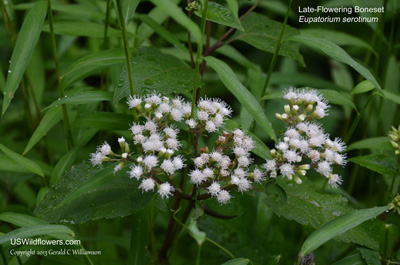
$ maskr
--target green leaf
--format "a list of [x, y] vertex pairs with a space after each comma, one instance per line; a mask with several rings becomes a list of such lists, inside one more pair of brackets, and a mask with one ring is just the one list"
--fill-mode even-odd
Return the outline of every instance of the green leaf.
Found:
[[172, 34], [165, 28], [158, 23], [148, 15], [140, 14], [142, 15], [138, 15], [138, 18], [149, 26], [164, 39], [173, 45], [186, 52], [188, 52], [188, 49]]
[[132, 19], [133, 19], [136, 9], [140, 1], [141, 0], [123, 0], [123, 7], [125, 24], [128, 25], [129, 21]]
[[25, 227], [41, 225], [48, 225], [45, 221], [38, 218], [32, 216], [19, 213], [7, 212], [5, 212], [0, 214], [0, 220], [6, 222], [7, 222], [19, 227]]
[[231, 260], [230, 260], [222, 264], [223, 265], [245, 265], [249, 264], [250, 260], [249, 259], [241, 258], [236, 258]]
[[30, 59], [33, 53], [41, 32], [42, 25], [44, 21], [47, 11], [47, 1], [37, 1], [29, 12], [24, 20], [16, 42], [14, 50], [11, 57], [11, 61], [5, 86], [2, 113], [4, 115], [14, 95], [29, 64]]
[[348, 159], [349, 162], [355, 163], [374, 171], [379, 173], [383, 175], [393, 175], [398, 173], [399, 171], [399, 166], [396, 160], [389, 156], [385, 154], [370, 154], [370, 155], [354, 157]]
[[73, 166], [52, 188], [46, 195], [35, 211], [36, 215], [41, 216], [47, 221], [51, 223], [60, 222], [79, 223], [104, 218], [124, 217], [142, 209], [150, 202], [153, 192], [143, 193], [138, 187], [138, 181], [129, 178], [126, 172], [126, 166], [117, 172], [113, 172], [116, 164], [112, 164], [104, 168], [93, 167], [88, 164], [82, 164], [77, 166]]
[[[133, 55], [131, 60], [135, 94], [146, 94], [155, 91], [167, 94], [174, 93], [181, 93], [189, 90], [193, 81], [193, 71], [189, 66], [179, 59], [169, 54], [165, 54], [154, 48], [146, 47], [141, 47], [136, 50]], [[116, 104], [123, 98], [130, 95], [128, 76], [126, 68], [121, 72], [120, 80], [115, 89], [114, 100], [114, 104]]]
[[46, 109], [48, 108], [55, 107], [62, 104], [71, 104], [75, 105], [86, 104], [102, 101], [112, 101], [113, 97], [113, 92], [103, 91], [84, 91], [79, 93], [75, 93], [72, 95], [66, 96], [55, 101], [49, 105]]
[[384, 98], [393, 102], [397, 104], [400, 104], [400, 94], [396, 92], [392, 92], [387, 90], [381, 90], [379, 94], [379, 95], [384, 97]]
[[349, 151], [356, 149], [392, 149], [389, 138], [385, 136], [381, 137], [375, 137], [362, 140], [355, 142], [348, 146], [346, 150]]
[[[288, 181], [278, 177], [276, 180], [277, 184], [287, 193], [287, 201], [283, 208], [282, 204], [276, 201], [273, 196], [268, 197], [262, 201], [277, 214], [289, 220], [293, 220], [303, 225], [308, 225], [312, 227], [317, 228], [341, 215], [354, 211], [343, 196], [336, 194], [328, 194], [317, 191], [312, 185], [311, 181], [306, 178], [302, 178], [303, 183], [299, 185]], [[356, 243], [376, 250], [379, 248], [378, 233], [381, 222], [377, 220], [370, 220], [357, 227], [350, 230], [334, 239], [341, 241]]]
[[375, 85], [373, 84], [368, 80], [364, 80], [358, 84], [357, 85], [352, 91], [351, 94], [358, 94], [367, 92], [372, 90], [375, 89]]
[[206, 239], [206, 233], [199, 230], [197, 226], [196, 221], [193, 219], [191, 219], [188, 228], [189, 234], [194, 238], [199, 246], [201, 246], [204, 242]]
[[102, 112], [98, 113], [90, 114], [84, 116], [78, 117], [74, 122], [73, 126], [77, 127], [86, 128], [94, 128], [100, 130], [129, 130], [130, 125], [133, 121], [133, 115], [115, 113], [111, 112]]
[[0, 171], [16, 172], [23, 173], [30, 173], [31, 171], [25, 168], [20, 166], [20, 164], [16, 162], [7, 156], [3, 154], [0, 154]]
[[300, 252], [302, 256], [303, 256], [313, 251], [323, 244], [329, 240], [342, 234], [352, 228], [357, 226], [365, 221], [375, 217], [379, 215], [389, 209], [389, 206], [381, 206], [383, 207], [378, 207], [353, 211], [339, 217], [325, 224], [321, 227], [314, 231], [304, 242]]
[[304, 35], [310, 37], [315, 37], [325, 39], [330, 41], [340, 46], [344, 46], [346, 45], [365, 48], [375, 53], [376, 55], [376, 53], [369, 43], [368, 43], [354, 35], [351, 35], [347, 33], [339, 31], [333, 30], [329, 30], [325, 28], [326, 29], [304, 29], [300, 30], [301, 35]]
[[62, 118], [62, 113], [61, 108], [56, 107], [52, 107], [54, 108], [49, 109], [43, 117], [38, 126], [32, 135], [23, 153], [23, 155], [24, 155], [30, 151], [32, 147], [36, 145], [48, 132], [48, 131], [56, 125]]
[[16, 229], [2, 236], [0, 236], [0, 245], [5, 243], [9, 243], [11, 239], [18, 238], [28, 238], [41, 235], [63, 234], [73, 236], [75, 235], [73, 231], [67, 227], [62, 225], [37, 225], [35, 226], [24, 227], [22, 228]]
[[357, 111], [357, 109], [355, 105], [348, 94], [339, 92], [334, 90], [322, 89], [317, 90], [323, 95], [323, 97], [327, 99], [331, 104], [335, 104], [345, 106], [352, 108]]
[[205, 59], [210, 67], [214, 69], [217, 73], [223, 83], [228, 89], [247, 110], [251, 114], [252, 114], [255, 120], [272, 139], [276, 141], [277, 139], [274, 131], [269, 121], [259, 103], [243, 84], [239, 81], [237, 77], [229, 66], [224, 62], [220, 60], [210, 56], [205, 58]]
[[372, 250], [364, 248], [358, 248], [358, 249], [360, 252], [362, 257], [368, 265], [381, 265], [380, 257], [379, 252]]
[[344, 258], [332, 264], [333, 265], [364, 265], [365, 263], [363, 260], [361, 255], [359, 254], [361, 253], [357, 253], [352, 255], [351, 255]]
[[128, 264], [139, 265], [145, 265], [148, 243], [150, 235], [149, 222], [149, 212], [146, 208], [136, 213], [132, 217], [132, 226], [131, 224], [132, 229], [131, 236], [130, 249], [128, 259]]
[[[245, 30], [244, 32], [236, 32], [233, 38], [243, 41], [259, 49], [269, 53], [274, 53], [280, 33], [283, 24], [275, 21], [258, 13], [252, 12], [242, 23]], [[299, 46], [293, 43], [287, 41], [289, 37], [298, 34], [298, 30], [287, 25], [286, 24], [281, 47], [278, 54], [298, 61], [302, 65], [304, 65], [304, 61], [302, 56], [299, 52]]]
[[178, 23], [192, 33], [197, 40], [201, 40], [201, 32], [199, 27], [190, 19], [187, 16], [180, 7], [170, 0], [151, 0], [151, 2], [161, 9]]
[[[223, 6], [215, 2], [209, 2], [208, 5], [207, 14], [206, 16], [207, 20], [233, 28], [238, 29], [242, 31], [244, 31], [244, 29], [240, 21], [229, 8]], [[194, 12], [197, 16], [202, 17], [202, 12], [200, 11], [196, 11]]]
[[24, 157], [9, 149], [5, 146], [1, 144], [0, 145], [0, 150], [11, 159], [15, 162], [21, 166], [34, 173], [40, 176], [44, 177], [42, 170], [39, 165], [36, 164], [36, 163], [29, 159]]
[[324, 53], [330, 57], [341, 62], [349, 65], [365, 78], [370, 81], [374, 84], [376, 88], [381, 89], [381, 87], [369, 70], [362, 65], [356, 61], [344, 50], [340, 47], [334, 43], [328, 40], [319, 38], [311, 37], [300, 35], [293, 35], [288, 40], [302, 43], [316, 50], [320, 51]]
[[[85, 37], [104, 38], [104, 25], [87, 21], [56, 21], [53, 23], [54, 29], [54, 33], [65, 36], [81, 36]], [[121, 33], [119, 30], [109, 27], [108, 28], [108, 37], [115, 37], [113, 38], [121, 37]], [[45, 32], [50, 32], [49, 24], [44, 24], [42, 30]], [[130, 33], [128, 35], [135, 35], [135, 37], [139, 37], [134, 34]]]
[[287, 195], [284, 189], [275, 183], [271, 182], [267, 182], [264, 187], [264, 191], [265, 193], [268, 198], [265, 200], [274, 200], [274, 204], [278, 206], [279, 207], [283, 208], [287, 202]]
[[123, 49], [120, 48], [116, 49], [112, 49], [90, 54], [80, 59], [75, 62], [69, 67], [62, 77], [64, 90], [71, 86], [75, 82], [87, 77], [101, 70], [116, 64], [121, 64], [125, 62], [125, 55]]

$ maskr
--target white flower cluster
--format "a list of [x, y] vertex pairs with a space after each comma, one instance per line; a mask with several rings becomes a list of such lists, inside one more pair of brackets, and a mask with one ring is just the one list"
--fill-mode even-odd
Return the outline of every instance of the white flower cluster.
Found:
[[206, 151], [194, 159], [195, 169], [189, 173], [191, 183], [199, 187], [205, 188], [212, 197], [216, 197], [218, 202], [222, 204], [230, 202], [231, 196], [228, 190], [235, 187], [242, 193], [252, 188], [252, 181], [259, 182], [264, 179], [261, 171], [257, 169], [250, 173], [249, 168], [253, 161], [250, 157], [250, 152], [254, 146], [254, 141], [243, 133], [240, 129], [236, 129], [232, 133], [224, 132], [219, 136], [215, 145], [216, 147], [214, 151], [210, 153]]
[[[284, 136], [283, 140], [277, 143], [274, 149], [271, 150], [271, 155], [273, 159], [267, 160], [264, 166], [270, 177], [276, 177], [279, 173], [283, 176], [289, 179], [294, 179], [298, 184], [302, 183], [300, 176], [305, 176], [308, 169], [313, 168], [319, 173], [328, 179], [328, 183], [335, 188], [341, 184], [342, 180], [340, 176], [333, 173], [332, 167], [334, 164], [342, 166], [346, 165], [346, 155], [341, 153], [346, 149], [345, 144], [338, 138], [331, 140], [329, 134], [325, 134], [320, 124], [310, 121], [327, 116], [329, 106], [326, 100], [315, 90], [298, 90], [291, 88], [285, 93], [284, 98], [289, 100], [289, 105], [285, 105], [285, 114], [277, 114], [277, 117], [289, 124]], [[304, 162], [305, 158], [308, 161]]]
[[185, 122], [190, 130], [199, 135], [204, 131], [211, 133], [218, 130], [224, 123], [224, 119], [231, 114], [231, 110], [227, 104], [222, 101], [215, 99], [201, 99], [198, 104], [197, 114], [192, 117], [192, 109], [191, 104], [178, 97], [171, 99], [167, 97], [163, 97], [155, 92], [144, 97], [136, 96], [130, 96], [127, 101], [129, 108], [135, 109], [144, 120], [143, 122], [133, 124], [130, 129], [133, 135], [133, 142], [137, 148], [141, 151], [141, 155], [137, 156], [129, 152], [129, 146], [122, 137], [118, 140], [123, 153], [119, 155], [112, 152], [110, 145], [106, 143], [98, 147], [96, 153], [91, 154], [91, 163], [95, 166], [101, 165], [105, 161], [121, 161], [115, 168], [116, 171], [120, 170], [126, 161], [133, 162], [128, 173], [130, 178], [134, 178], [141, 182], [139, 187], [143, 192], [153, 191], [157, 187], [159, 193], [163, 198], [172, 195], [175, 189], [171, 183], [161, 181], [157, 175], [164, 175], [171, 176], [177, 171], [186, 167], [185, 160], [181, 155], [175, 155], [180, 148], [181, 144], [178, 138], [180, 130], [173, 124], [177, 122]]

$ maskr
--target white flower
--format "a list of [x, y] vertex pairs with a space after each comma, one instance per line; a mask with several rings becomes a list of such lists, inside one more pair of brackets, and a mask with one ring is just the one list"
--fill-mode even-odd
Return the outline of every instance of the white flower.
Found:
[[157, 124], [153, 121], [149, 120], [151, 121], [147, 121], [144, 126], [145, 129], [151, 132], [156, 132], [157, 130]]
[[247, 174], [247, 173], [244, 169], [240, 168], [238, 168], [234, 170], [234, 174], [239, 177], [242, 178], [246, 176]]
[[172, 105], [176, 108], [182, 108], [182, 99], [180, 97], [176, 97], [176, 98], [172, 100]]
[[250, 151], [254, 148], [254, 141], [249, 137], [245, 137], [242, 142], [242, 146], [245, 150], [249, 152]]
[[332, 171], [332, 169], [329, 162], [325, 161], [321, 161], [323, 162], [319, 162], [317, 167], [316, 170], [318, 172], [326, 177], [329, 177], [329, 175]]
[[211, 153], [210, 156], [214, 161], [219, 162], [223, 159], [223, 157], [221, 153], [217, 151], [215, 151]]
[[276, 161], [274, 160], [266, 160], [266, 163], [263, 165], [266, 170], [268, 171], [272, 171], [276, 170]]
[[135, 96], [129, 96], [127, 102], [128, 105], [130, 109], [138, 107], [142, 102], [142, 100], [139, 96], [138, 98], [135, 94]]
[[298, 94], [298, 90], [292, 87], [290, 87], [290, 88], [284, 91], [284, 93], [283, 98], [289, 100], [297, 100], [298, 96], [299, 96]]
[[156, 166], [157, 166], [158, 162], [158, 160], [157, 156], [151, 155], [146, 156], [143, 160], [143, 162], [149, 170], [150, 170]]
[[197, 125], [197, 123], [194, 119], [190, 119], [186, 121], [186, 125], [187, 123], [188, 125], [191, 129], [194, 129]]
[[166, 127], [164, 130], [165, 135], [166, 135], [172, 138], [176, 139], [179, 133], [179, 129], [171, 127]]
[[245, 178], [240, 178], [238, 185], [237, 183], [238, 188], [238, 192], [239, 191], [242, 193], [246, 191], [251, 189], [252, 188], [251, 183], [250, 181]]
[[208, 116], [209, 116], [207, 112], [202, 110], [200, 110], [199, 112], [198, 110], [197, 116], [199, 120], [204, 121], [208, 120]]
[[288, 150], [284, 152], [283, 155], [284, 158], [287, 159], [288, 162], [292, 163], [297, 162], [297, 158], [298, 156], [296, 152], [292, 150]]
[[282, 151], [286, 151], [289, 147], [289, 145], [287, 143], [283, 142], [279, 142], [277, 146], [276, 144], [276, 148]]
[[286, 163], [284, 164], [282, 164], [279, 168], [282, 175], [288, 177], [290, 180], [292, 177], [293, 174], [294, 176], [294, 168], [292, 164]]
[[120, 156], [125, 159], [128, 157], [128, 153], [124, 153]]
[[100, 148], [99, 147], [97, 151], [104, 155], [105, 156], [110, 154], [111, 153], [111, 149], [110, 145], [106, 142], [104, 142], [102, 146]]
[[158, 105], [162, 102], [161, 101], [160, 95], [154, 92], [154, 93], [147, 96], [145, 100], [146, 102], [146, 103], [150, 104], [154, 104]]
[[325, 141], [325, 135], [319, 135], [317, 136], [311, 137], [309, 140], [309, 144], [313, 146], [319, 147], [323, 145]]
[[220, 192], [221, 188], [220, 184], [217, 182], [213, 182], [208, 188], [208, 190], [212, 197], [217, 196], [218, 193]]
[[252, 159], [249, 158], [245, 156], [242, 156], [238, 158], [238, 165], [242, 167], [246, 167], [246, 168], [250, 166], [252, 162]]
[[341, 166], [344, 166], [346, 163], [346, 159], [345, 161], [346, 156], [343, 154], [341, 154], [335, 153], [333, 157], [333, 162]]
[[206, 98], [205, 99], [201, 98], [203, 99], [200, 99], [198, 103], [198, 107], [203, 110], [210, 112], [213, 112], [214, 109], [213, 104], [211, 101]]
[[205, 178], [211, 178], [215, 175], [214, 174], [213, 170], [207, 167], [208, 168], [203, 169], [202, 173]]
[[202, 183], [205, 179], [205, 177], [201, 171], [197, 169], [193, 170], [189, 173], [190, 178], [190, 182], [196, 185], [198, 185]]
[[260, 183], [261, 181], [265, 180], [265, 177], [264, 179], [263, 174], [261, 170], [257, 169], [256, 168], [253, 172], [254, 180], [254, 182]]
[[298, 131], [297, 130], [293, 128], [289, 128], [285, 133], [285, 137], [286, 136], [293, 139], [299, 139], [300, 137], [300, 135]]
[[173, 164], [175, 168], [175, 170], [179, 170], [185, 167], [186, 165], [184, 163], [185, 159], [181, 156], [176, 156], [172, 161]]
[[316, 90], [302, 90], [299, 96], [303, 101], [310, 102], [315, 102], [320, 101], [320, 97], [321, 98], [319, 94]]
[[235, 129], [232, 133], [234, 134], [234, 138], [235, 137], [243, 138], [245, 136], [243, 131], [239, 129]]
[[141, 125], [140, 125], [133, 123], [130, 129], [132, 132], [132, 134], [136, 135], [141, 134], [143, 133], [144, 127]]
[[328, 181], [328, 182], [333, 188], [337, 188], [342, 182], [342, 178], [339, 175], [335, 174], [330, 174]]
[[143, 172], [143, 168], [140, 166], [132, 166], [134, 165], [130, 166], [131, 171], [128, 172], [130, 178], [136, 178], [138, 181], [141, 176], [142, 176]]
[[320, 155], [319, 151], [315, 150], [310, 150], [307, 154], [307, 156], [313, 161], [311, 162], [316, 162], [320, 160]]
[[229, 202], [231, 198], [231, 196], [228, 191], [224, 190], [221, 190], [217, 195], [217, 201], [221, 204], [225, 204]]
[[170, 174], [170, 175], [174, 173], [176, 169], [172, 161], [168, 159], [166, 160], [164, 160], [160, 167], [168, 174]]
[[183, 116], [187, 116], [190, 115], [191, 111], [191, 104], [187, 103], [186, 103], [182, 105], [181, 111]]
[[307, 132], [308, 130], [308, 124], [306, 123], [300, 122], [302, 123], [298, 123], [296, 126], [297, 129], [303, 132]]
[[197, 168], [201, 168], [205, 163], [203, 159], [200, 157], [198, 157], [194, 159], [194, 163]]
[[206, 131], [211, 132], [213, 132], [217, 130], [215, 123], [212, 121], [207, 121], [206, 124], [206, 128], [205, 126]]
[[340, 138], [335, 138], [335, 139], [332, 145], [332, 148], [331, 148], [333, 151], [342, 152], [346, 149], [346, 145], [344, 144]]
[[325, 157], [325, 160], [329, 162], [331, 162], [334, 158], [335, 153], [331, 150], [330, 149], [326, 149], [324, 153], [323, 153]]
[[141, 144], [145, 142], [147, 138], [146, 136], [145, 138], [145, 136], [141, 134], [138, 134], [134, 136], [134, 143], [137, 144]]
[[168, 197], [173, 194], [171, 193], [175, 190], [174, 188], [170, 183], [166, 182], [167, 183], [162, 183], [159, 187], [158, 192], [163, 199], [164, 199], [164, 197], [168, 198]]
[[309, 144], [306, 140], [302, 140], [298, 143], [297, 147], [300, 151], [302, 154], [303, 152], [303, 154], [308, 152], [309, 148]]
[[219, 166], [223, 169], [224, 169], [228, 168], [231, 162], [230, 158], [227, 156], [223, 156], [221, 160], [218, 163]]
[[145, 178], [139, 186], [140, 190], [141, 188], [142, 190], [147, 192], [151, 190], [154, 190], [155, 185], [155, 181], [153, 179], [149, 178], [146, 179]]
[[89, 156], [91, 156], [90, 160], [93, 166], [101, 165], [102, 163], [102, 162], [104, 155], [100, 152], [96, 152], [98, 153], [93, 153]]
[[171, 115], [174, 121], [181, 121], [183, 116], [181, 111], [180, 110], [180, 109], [173, 108], [171, 111]]
[[243, 156], [247, 156], [248, 154], [245, 150], [244, 148], [240, 147], [236, 147], [233, 149], [233, 153], [234, 152], [236, 156], [240, 157]]
[[214, 122], [217, 127], [221, 127], [219, 126], [223, 125], [223, 120], [224, 122], [223, 116], [220, 114], [216, 114], [214, 118]]
[[171, 111], [171, 108], [168, 103], [162, 103], [161, 105], [160, 103], [159, 110], [161, 113], [167, 113]]
[[177, 151], [181, 145], [180, 145], [179, 141], [173, 138], [168, 138], [170, 139], [167, 139], [166, 143], [168, 148], [172, 149], [173, 150]]

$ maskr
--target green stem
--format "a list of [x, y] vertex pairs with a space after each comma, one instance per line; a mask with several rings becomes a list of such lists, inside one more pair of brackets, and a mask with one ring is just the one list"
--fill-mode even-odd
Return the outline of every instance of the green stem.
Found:
[[287, 24], [288, 19], [291, 8], [292, 2], [292, 0], [290, 0], [289, 3], [287, 11], [281, 30], [273, 56], [271, 63], [269, 67], [268, 73], [262, 92], [260, 99], [265, 95], [267, 89], [273, 70], [275, 66], [276, 61], [278, 57], [279, 51], [282, 44], [282, 40], [286, 24]]
[[103, 42], [103, 49], [107, 49], [108, 47], [108, 42], [107, 38], [108, 32], [109, 21], [111, 6], [111, 0], [107, 0], [106, 9], [105, 25], [104, 29]]
[[[90, 265], [94, 265], [92, 261], [89, 256], [90, 255], [85, 254], [86, 259], [87, 259]], [[86, 252], [85, 248], [81, 245], [81, 249], [85, 251], [85, 252], [86, 254]]]
[[123, 41], [125, 52], [126, 62], [128, 73], [129, 84], [130, 92], [131, 96], [134, 96], [134, 86], [132, 72], [130, 60], [131, 56], [129, 45], [124, 17], [122, 5], [122, 0], [117, 0], [116, 3], [117, 3], [118, 15], [120, 23]]
[[198, 248], [197, 256], [196, 261], [196, 265], [200, 265], [200, 263], [201, 249], [202, 245], [199, 245]]
[[[57, 76], [60, 98], [64, 98], [65, 97], [64, 90], [62, 86], [62, 83], [60, 71], [58, 58], [57, 51], [55, 36], [54, 32], [53, 21], [52, 9], [51, 0], [48, 0], [48, 15], [50, 31], [52, 47], [54, 60], [55, 63]], [[73, 142], [69, 120], [67, 109], [65, 104], [62, 104], [62, 108], [63, 118], [64, 128], [67, 140], [68, 148], [70, 151], [73, 145]]]
[[208, 4], [209, 0], [205, 0], [203, 5], [203, 9], [201, 23], [201, 38], [198, 43], [196, 56], [195, 69], [195, 73], [193, 87], [192, 105], [191, 112], [191, 118], [195, 117], [194, 116], [194, 111], [196, 103], [197, 91], [199, 81], [200, 71], [200, 67], [201, 59], [203, 48], [203, 39], [205, 34], [206, 24], [206, 16], [208, 8]]

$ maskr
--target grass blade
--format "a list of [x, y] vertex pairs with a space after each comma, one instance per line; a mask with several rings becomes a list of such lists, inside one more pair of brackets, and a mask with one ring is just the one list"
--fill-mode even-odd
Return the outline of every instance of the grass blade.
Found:
[[0, 145], [0, 150], [4, 152], [5, 154], [6, 155], [17, 163], [21, 166], [38, 175], [44, 177], [42, 170], [39, 165], [29, 159], [24, 157], [9, 149], [5, 146], [1, 144]]
[[47, 12], [47, 1], [38, 1], [28, 13], [23, 23], [17, 39], [15, 48], [11, 57], [11, 61], [6, 83], [5, 87], [3, 103], [2, 114], [4, 115], [21, 81], [25, 71], [27, 69], [29, 62], [39, 38], [44, 20]]
[[372, 208], [353, 211], [332, 220], [313, 232], [305, 241], [301, 249], [301, 256], [304, 256], [316, 249], [323, 244], [329, 240], [333, 238], [342, 234], [352, 228], [366, 221], [379, 215], [389, 209], [389, 206], [378, 207]]
[[139, 265], [144, 265], [146, 260], [146, 251], [150, 232], [149, 228], [148, 213], [148, 207], [136, 213], [132, 217], [132, 228], [130, 246], [130, 250], [128, 258], [128, 264]]
[[254, 118], [258, 123], [271, 138], [276, 141], [277, 139], [274, 131], [269, 121], [259, 103], [255, 98], [239, 80], [230, 67], [224, 62], [213, 57], [210, 56], [205, 58], [209, 66], [215, 70], [219, 76], [221, 80], [228, 89], [239, 101], [248, 111]]

